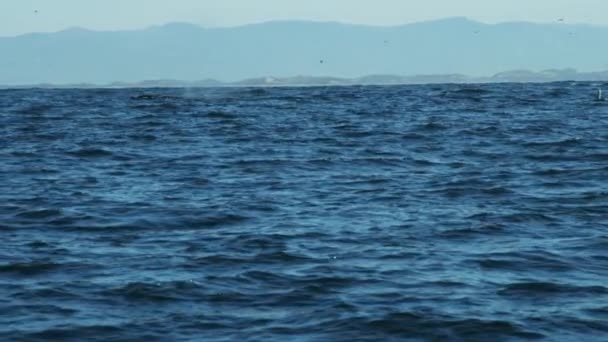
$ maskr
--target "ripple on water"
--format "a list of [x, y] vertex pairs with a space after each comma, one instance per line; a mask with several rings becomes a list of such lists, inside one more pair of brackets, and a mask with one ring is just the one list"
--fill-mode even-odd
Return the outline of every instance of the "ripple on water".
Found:
[[587, 101], [598, 86], [575, 82], [550, 84], [511, 84], [195, 89], [0, 90], [0, 239], [0, 341], [158, 340], [370, 341], [433, 340], [477, 341], [560, 340], [601, 341], [608, 331], [606, 301], [608, 202], [606, 154], [608, 106]]

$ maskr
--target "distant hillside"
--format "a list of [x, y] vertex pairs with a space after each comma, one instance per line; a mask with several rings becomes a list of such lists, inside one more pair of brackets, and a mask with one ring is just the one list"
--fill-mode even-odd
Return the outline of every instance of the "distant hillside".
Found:
[[409, 76], [387, 75], [372, 75], [356, 78], [319, 77], [301, 76], [281, 78], [267, 77], [253, 78], [235, 82], [222, 82], [211, 79], [196, 81], [162, 80], [149, 80], [137, 82], [114, 82], [106, 84], [82, 83], [64, 84], [42, 83], [18, 85], [6, 85], [0, 84], [0, 89], [11, 88], [138, 88], [164, 88], [177, 87], [181, 88], [202, 87], [241, 87], [306, 86], [337, 86], [360, 85], [391, 85], [414, 84], [459, 83], [494, 83], [517, 82], [545, 82], [578, 81], [608, 82], [608, 71], [599, 72], [580, 73], [570, 69], [562, 70], [547, 70], [539, 72], [534, 72], [526, 70], [518, 70], [499, 73], [490, 77], [470, 77], [458, 74], [444, 75], [423, 75]]
[[[511, 23], [488, 25], [461, 18], [454, 18], [392, 27], [377, 27], [315, 22], [274, 22], [231, 28], [208, 29], [188, 24], [173, 24], [136, 31], [96, 32], [77, 28], [51, 34], [32, 34], [0, 39], [0, 85], [15, 85], [49, 83], [60, 84], [130, 82], [163, 79], [191, 82], [214, 79], [224, 82], [234, 82], [245, 79], [258, 83], [254, 78], [269, 76], [281, 79], [298, 75], [344, 79], [358, 79], [365, 75], [388, 75], [368, 77], [366, 83], [403, 83], [402, 75], [450, 75], [450, 79], [459, 81], [470, 76], [494, 75], [498, 78], [527, 80], [531, 78], [552, 79], [551, 72], [547, 75], [519, 73], [499, 74], [506, 70], [556, 70], [561, 75], [568, 68], [575, 68], [584, 72], [608, 69], [608, 27], [560, 24]], [[371, 82], [374, 78], [391, 82]], [[421, 76], [422, 82], [432, 76]], [[206, 86], [213, 81], [197, 83]], [[310, 81], [291, 79], [306, 84]]]

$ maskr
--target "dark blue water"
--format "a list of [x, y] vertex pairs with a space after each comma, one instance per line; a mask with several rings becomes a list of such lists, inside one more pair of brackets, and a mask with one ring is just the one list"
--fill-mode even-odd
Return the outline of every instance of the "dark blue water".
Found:
[[608, 103], [593, 101], [597, 85], [586, 83], [559, 83], [540, 85], [459, 85], [252, 89], [2, 90], [0, 99], [0, 340], [15, 341], [57, 340], [142, 341], [397, 341], [408, 340], [499, 341], [520, 340], [607, 341], [608, 333]]

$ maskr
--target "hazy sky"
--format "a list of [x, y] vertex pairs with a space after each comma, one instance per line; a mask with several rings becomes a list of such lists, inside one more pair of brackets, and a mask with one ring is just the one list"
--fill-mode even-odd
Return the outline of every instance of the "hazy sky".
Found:
[[229, 26], [273, 20], [300, 19], [345, 22], [378, 25], [392, 25], [447, 17], [462, 16], [489, 23], [512, 21], [556, 22], [561, 18], [570, 23], [585, 23], [608, 26], [608, 0], [0, 0], [0, 36], [10, 36], [24, 33], [55, 31], [76, 26], [99, 30], [134, 29], [175, 21], [189, 22], [206, 26]]

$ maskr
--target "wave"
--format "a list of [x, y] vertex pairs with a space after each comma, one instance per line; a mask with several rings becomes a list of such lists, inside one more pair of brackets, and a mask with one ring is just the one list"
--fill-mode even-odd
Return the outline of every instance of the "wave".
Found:
[[598, 85], [586, 83], [502, 84], [355, 87], [190, 89], [24, 90], [18, 92], [0, 91], [0, 228], [2, 232], [0, 259], [0, 340], [76, 340], [88, 336], [102, 340], [364, 340], [595, 340], [606, 331], [605, 284], [608, 200], [606, 154], [608, 107], [587, 101]]

